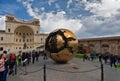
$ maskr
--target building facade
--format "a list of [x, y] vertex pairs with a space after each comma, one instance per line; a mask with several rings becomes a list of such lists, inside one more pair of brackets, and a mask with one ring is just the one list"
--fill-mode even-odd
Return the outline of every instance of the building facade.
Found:
[[120, 36], [115, 36], [113, 37], [109, 37], [95, 38], [81, 39], [79, 39], [79, 46], [84, 48], [85, 47], [89, 48], [91, 50], [88, 52], [93, 51], [97, 53], [106, 53], [118, 55], [120, 56]]
[[14, 15], [10, 14], [6, 16], [5, 26], [5, 30], [0, 30], [0, 52], [4, 50], [18, 50], [26, 48], [27, 49], [35, 49], [40, 46], [43, 45], [44, 45], [45, 41], [46, 38], [48, 34], [43, 34], [39, 32], [40, 30], [40, 23], [38, 19], [34, 19], [30, 21], [26, 21], [20, 20], [16, 18], [15, 17]]

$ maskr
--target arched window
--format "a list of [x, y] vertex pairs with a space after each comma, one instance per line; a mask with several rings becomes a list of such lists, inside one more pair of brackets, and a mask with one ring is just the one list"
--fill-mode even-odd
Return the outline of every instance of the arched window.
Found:
[[3, 47], [0, 47], [0, 51], [3, 51]]
[[10, 32], [10, 28], [8, 28], [8, 32]]
[[41, 37], [41, 42], [43, 40]]
[[21, 33], [18, 34], [21, 35]]
[[28, 42], [29, 42], [28, 38], [27, 41]]
[[1, 37], [1, 41], [3, 41], [3, 37]]
[[38, 31], [35, 32], [38, 34]]

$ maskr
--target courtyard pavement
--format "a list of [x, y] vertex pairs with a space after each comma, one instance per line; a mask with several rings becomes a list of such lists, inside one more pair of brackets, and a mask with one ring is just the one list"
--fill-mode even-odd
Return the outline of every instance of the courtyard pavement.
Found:
[[[20, 66], [17, 68], [18, 72], [17, 70], [17, 75], [8, 75], [8, 81], [44, 81], [43, 76], [44, 75], [43, 72], [43, 65], [45, 62], [46, 66], [46, 81], [101, 81], [101, 74], [100, 63], [96, 60], [92, 62], [90, 61], [86, 61], [84, 62], [80, 59], [74, 58], [66, 64], [58, 64], [53, 61], [50, 59], [49, 59], [44, 62], [42, 56], [39, 58], [39, 62], [35, 62], [34, 64], [30, 63], [32, 64], [25, 66], [27, 67], [20, 67]], [[104, 78], [105, 80], [103, 81], [119, 81], [120, 79], [119, 74], [120, 76], [120, 70], [113, 68], [112, 68], [108, 65], [104, 65]]]

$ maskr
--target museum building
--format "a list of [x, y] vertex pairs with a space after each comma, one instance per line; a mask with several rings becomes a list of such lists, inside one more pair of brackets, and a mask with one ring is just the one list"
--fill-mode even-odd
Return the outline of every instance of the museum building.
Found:
[[[5, 30], [0, 30], [0, 52], [2, 52], [4, 50], [14, 50], [31, 49], [35, 49], [39, 47], [44, 46], [46, 38], [47, 38], [48, 34], [41, 33], [39, 32], [40, 30], [40, 23], [39, 19], [34, 19], [30, 21], [26, 21], [17, 19], [14, 15], [10, 14], [9, 13], [6, 17], [5, 24]], [[90, 51], [93, 51], [97, 53], [106, 53], [120, 55], [120, 36], [111, 36], [113, 37], [108, 37], [94, 38], [78, 39], [79, 43], [78, 47], [81, 47], [86, 50], [86, 53], [90, 53]]]
[[120, 57], [120, 36], [113, 36], [111, 37], [105, 37], [97, 38], [93, 38], [79, 39], [79, 46], [86, 50], [87, 53], [91, 53], [89, 52], [94, 51], [96, 53], [103, 53], [112, 54], [119, 55]]
[[0, 30], [0, 52], [2, 52], [4, 50], [13, 50], [28, 49], [36, 49], [36, 48], [41, 46], [44, 45], [45, 41], [46, 38], [48, 34], [44, 34], [39, 32], [40, 30], [40, 23], [39, 19], [34, 19], [30, 21], [26, 21], [17, 19], [14, 15], [10, 14], [9, 13], [6, 17], [5, 24], [5, 30]]

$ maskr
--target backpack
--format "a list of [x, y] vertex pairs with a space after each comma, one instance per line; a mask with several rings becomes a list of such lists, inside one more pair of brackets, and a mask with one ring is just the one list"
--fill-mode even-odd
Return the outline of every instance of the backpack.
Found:
[[15, 62], [15, 55], [11, 55], [10, 58], [10, 62]]

